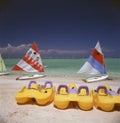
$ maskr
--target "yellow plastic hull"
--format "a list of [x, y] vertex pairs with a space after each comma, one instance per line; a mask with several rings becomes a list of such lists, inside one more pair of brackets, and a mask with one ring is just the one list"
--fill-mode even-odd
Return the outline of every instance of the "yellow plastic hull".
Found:
[[24, 104], [32, 101], [32, 98], [25, 98], [27, 97], [20, 98], [16, 96], [16, 100], [18, 104]]
[[18, 104], [24, 104], [29, 102], [33, 100], [34, 99], [38, 105], [44, 105], [48, 104], [53, 101], [55, 92], [55, 88], [54, 87], [50, 88], [43, 88], [39, 87], [36, 83], [34, 86], [34, 88], [31, 88], [29, 89], [24, 86], [17, 94], [16, 92], [15, 98]]
[[[78, 93], [66, 93], [65, 88], [67, 87], [62, 87], [64, 88], [60, 87], [62, 88], [58, 90], [61, 92], [57, 93], [57, 91], [54, 98], [54, 106], [60, 109], [64, 109], [68, 108], [70, 103], [72, 102], [76, 102], [78, 105], [80, 109], [85, 110], [89, 110], [93, 108], [93, 97], [91, 93], [89, 95]], [[70, 87], [72, 88], [69, 84], [69, 89]]]
[[92, 96], [86, 96], [82, 97], [84, 96], [80, 97], [82, 96], [67, 94], [69, 95], [62, 95], [64, 96], [60, 95], [56, 95], [56, 97], [54, 99], [54, 106], [60, 109], [65, 109], [69, 107], [70, 102], [77, 102], [78, 105], [80, 109], [85, 110], [89, 110], [93, 108], [93, 100]]
[[54, 106], [57, 108], [61, 109], [65, 109], [68, 108], [70, 102], [68, 101], [63, 101], [55, 100], [54, 102]]
[[100, 96], [96, 95], [94, 98], [94, 103], [95, 107], [100, 109], [104, 111], [108, 111], [106, 112], [111, 111], [114, 109], [114, 104], [115, 104], [113, 99], [112, 99], [108, 96]]
[[80, 101], [77, 102], [80, 109], [85, 110], [91, 110], [93, 107], [93, 99], [92, 94], [91, 96], [87, 96], [81, 97]]
[[107, 85], [105, 86], [103, 86], [99, 88], [99, 91], [93, 91], [94, 103], [95, 107], [104, 111], [110, 112], [108, 111], [113, 111], [116, 104], [119, 105], [120, 103], [120, 95], [117, 93], [111, 90], [111, 88]]

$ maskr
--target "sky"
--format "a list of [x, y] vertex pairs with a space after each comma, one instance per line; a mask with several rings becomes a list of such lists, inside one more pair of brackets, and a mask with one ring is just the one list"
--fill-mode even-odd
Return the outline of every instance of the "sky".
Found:
[[105, 57], [120, 57], [120, 10], [120, 0], [0, 0], [0, 51], [4, 57], [21, 57], [29, 47], [31, 43], [35, 41], [37, 45], [40, 50], [43, 57], [87, 57], [95, 46], [98, 40], [99, 40], [103, 50]]

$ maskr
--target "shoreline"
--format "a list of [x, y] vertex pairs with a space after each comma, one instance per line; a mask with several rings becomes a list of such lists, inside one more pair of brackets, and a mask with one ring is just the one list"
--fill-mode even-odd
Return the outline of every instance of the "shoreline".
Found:
[[[7, 76], [0, 76], [0, 113], [0, 123], [24, 123], [22, 122], [29, 123], [33, 123], [31, 122], [40, 123], [38, 122], [46, 123], [50, 122], [51, 123], [56, 122], [61, 123], [65, 122], [74, 123], [74, 122], [79, 123], [114, 123], [112, 122], [118, 123], [120, 122], [119, 115], [120, 111], [115, 110], [115, 111], [110, 112], [106, 112], [99, 110], [94, 107], [93, 108], [92, 110], [88, 111], [84, 111], [80, 109], [76, 108], [70, 108], [63, 110], [58, 109], [53, 106], [53, 102], [50, 104], [45, 106], [41, 106], [34, 104], [17, 105], [15, 98], [15, 94], [24, 86], [28, 86], [28, 84], [30, 80], [15, 80], [17, 77], [17, 75], [9, 75]], [[64, 77], [53, 77], [47, 76], [43, 78], [35, 79], [35, 81], [39, 84], [44, 84], [45, 81], [52, 81], [53, 84], [57, 89], [58, 85], [63, 84], [75, 83], [77, 85], [86, 85], [88, 86], [90, 90], [95, 89], [100, 85], [109, 84], [110, 86], [113, 90], [117, 91], [118, 87], [120, 87], [120, 79], [106, 80], [100, 82], [90, 83], [84, 83], [80, 78]]]

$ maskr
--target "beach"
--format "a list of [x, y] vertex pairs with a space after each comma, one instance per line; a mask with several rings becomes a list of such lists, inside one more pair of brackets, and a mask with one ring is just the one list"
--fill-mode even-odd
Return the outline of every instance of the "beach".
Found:
[[[41, 106], [34, 104], [29, 104], [21, 105], [17, 104], [16, 100], [15, 99], [15, 94], [24, 86], [28, 86], [28, 84], [30, 80], [16, 80], [17, 76], [18, 75], [9, 75], [5, 76], [0, 76], [0, 123], [34, 123], [32, 122], [39, 123], [55, 123], [53, 122], [62, 123], [66, 122], [73, 123], [119, 123], [120, 121], [120, 117], [119, 119], [120, 112], [119, 110], [115, 110], [111, 112], [107, 112], [97, 109], [94, 107], [92, 110], [88, 111], [84, 111], [78, 108], [70, 108], [63, 110], [58, 109], [53, 106], [53, 102], [50, 104], [45, 106]], [[109, 84], [112, 89], [116, 91], [120, 85], [120, 79], [116, 79], [106, 80], [100, 82], [88, 83], [84, 83], [81, 79], [80, 77], [69, 77], [65, 76], [61, 77], [57, 76], [56, 77], [52, 76], [47, 76], [43, 78], [35, 79], [35, 81], [39, 84], [44, 84], [45, 81], [52, 81], [53, 85], [57, 88], [59, 84], [65, 84], [74, 83], [77, 85], [86, 85], [88, 86], [90, 90], [95, 89], [100, 85]]]

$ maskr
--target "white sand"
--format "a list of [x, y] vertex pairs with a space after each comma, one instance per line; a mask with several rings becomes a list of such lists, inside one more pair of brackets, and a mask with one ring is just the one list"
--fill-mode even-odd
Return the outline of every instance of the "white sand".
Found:
[[[24, 85], [27, 86], [30, 80], [23, 80], [25, 81], [16, 80], [15, 81], [16, 77], [15, 75], [11, 75], [7, 76], [0, 76], [0, 123], [62, 123], [66, 122], [67, 123], [120, 123], [120, 111], [115, 110], [115, 111], [110, 112], [106, 112], [99, 110], [94, 107], [93, 110], [89, 111], [84, 111], [79, 109], [71, 108], [65, 110], [61, 110], [54, 107], [52, 103], [46, 106], [39, 106], [35, 104], [31, 104], [19, 105], [17, 104], [15, 99], [15, 95]], [[78, 77], [79, 78], [59, 77], [47, 77], [43, 78], [40, 78], [35, 80], [36, 82], [40, 84], [44, 84], [45, 81], [52, 81], [53, 83], [56, 87], [60, 84], [68, 84], [72, 82], [73, 82], [78, 85], [83, 85], [81, 84], [89, 85], [87, 86], [91, 89], [96, 89], [98, 85], [103, 85], [106, 83], [110, 85], [112, 89], [117, 90], [120, 85], [120, 80], [108, 80], [100, 82], [92, 83], [85, 83]]]

